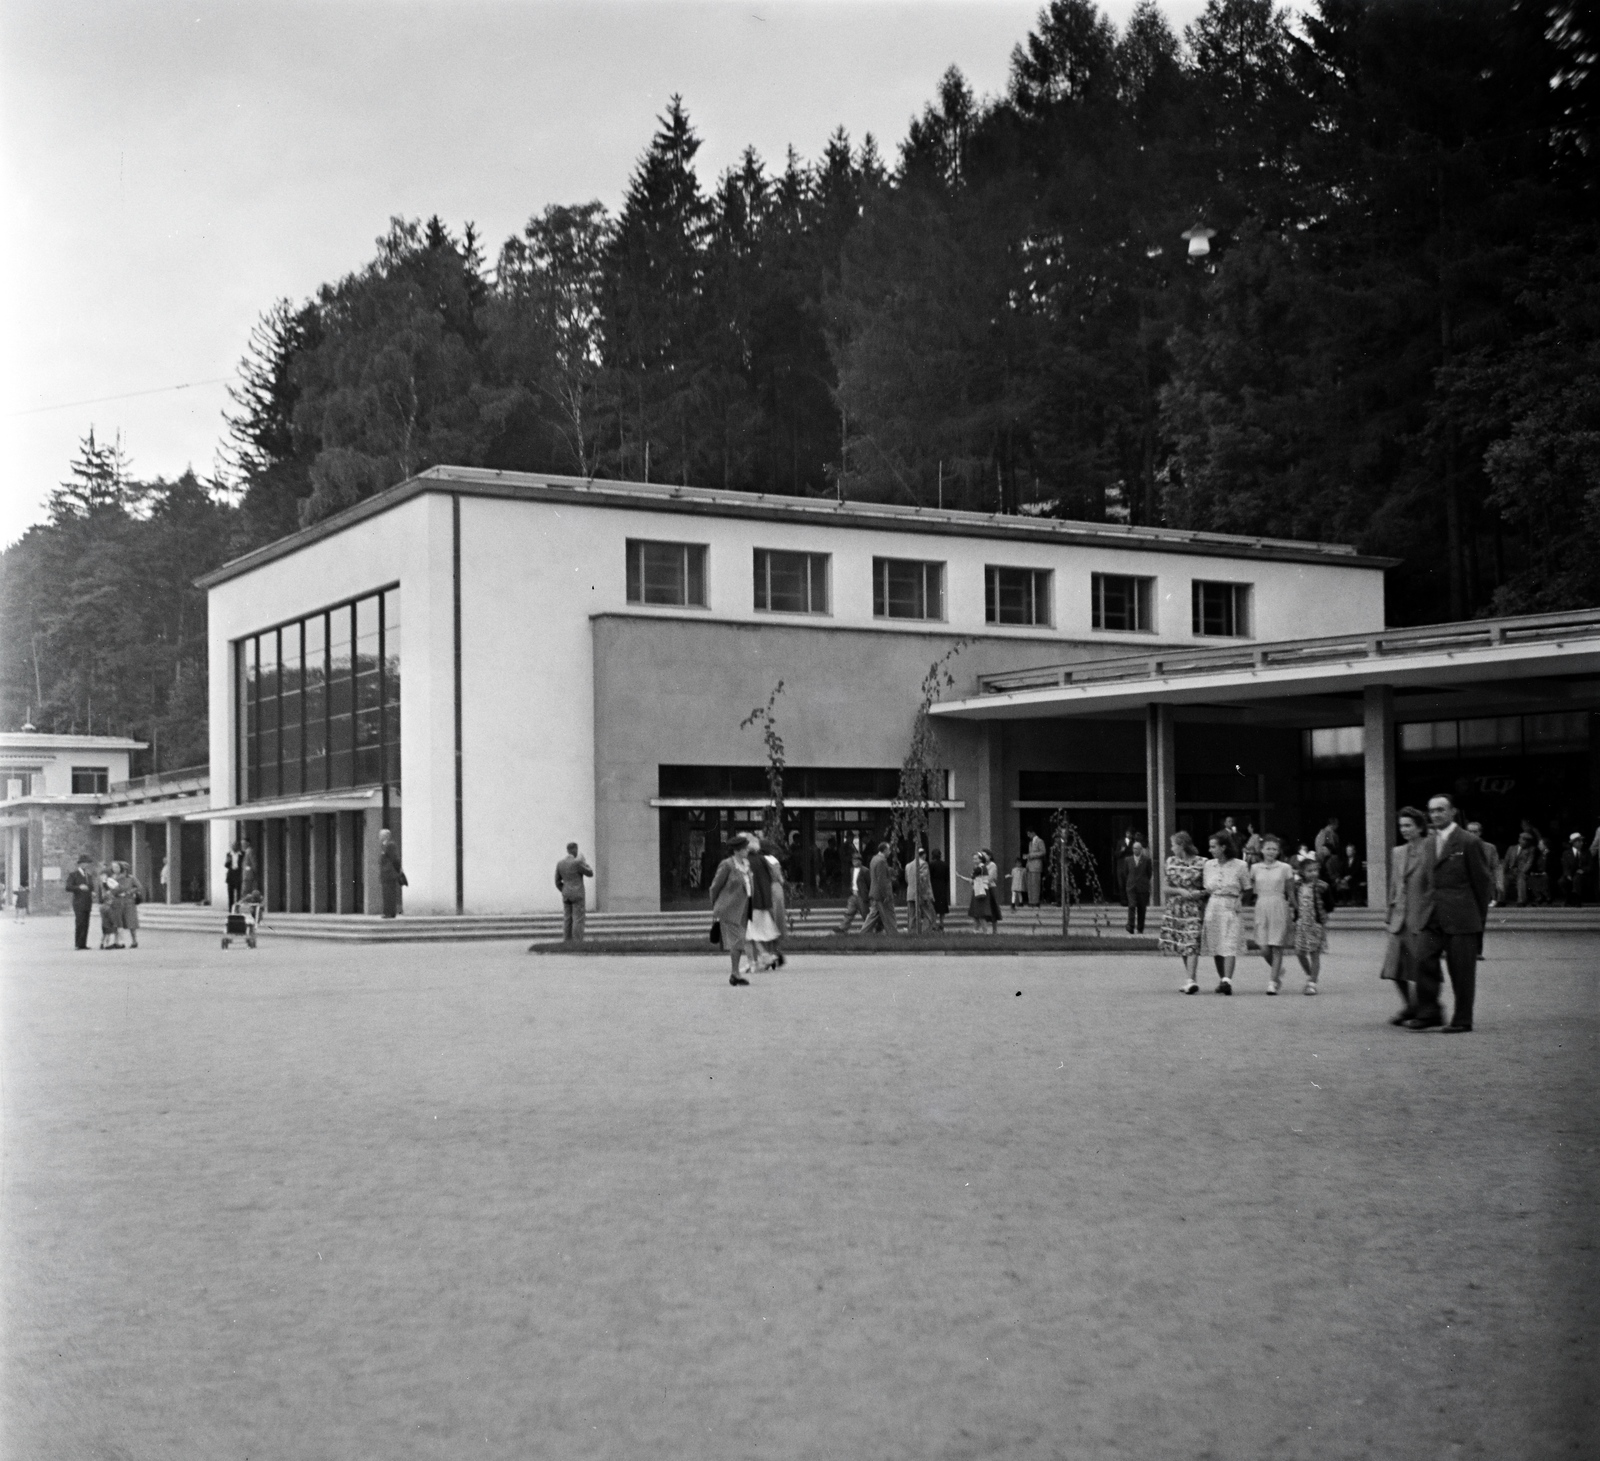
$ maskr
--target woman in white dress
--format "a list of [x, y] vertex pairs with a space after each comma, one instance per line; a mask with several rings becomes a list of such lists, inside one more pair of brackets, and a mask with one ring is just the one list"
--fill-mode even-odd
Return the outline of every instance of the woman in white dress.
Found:
[[1294, 943], [1293, 891], [1296, 879], [1293, 869], [1281, 859], [1282, 840], [1270, 833], [1260, 840], [1261, 861], [1251, 868], [1252, 885], [1256, 894], [1255, 915], [1255, 940], [1262, 956], [1271, 968], [1267, 994], [1277, 996], [1282, 985], [1284, 956]]
[[755, 836], [747, 836], [747, 856], [751, 872], [750, 902], [745, 934], [754, 973], [781, 966], [785, 961], [777, 946], [786, 929], [785, 893], [781, 865], [771, 846]]
[[1244, 895], [1252, 886], [1251, 870], [1236, 854], [1231, 836], [1224, 830], [1212, 835], [1209, 844], [1211, 855], [1204, 864], [1202, 879], [1208, 897], [1202, 927], [1201, 953], [1213, 956], [1219, 978], [1215, 993], [1232, 996], [1236, 959], [1243, 945], [1242, 903]]

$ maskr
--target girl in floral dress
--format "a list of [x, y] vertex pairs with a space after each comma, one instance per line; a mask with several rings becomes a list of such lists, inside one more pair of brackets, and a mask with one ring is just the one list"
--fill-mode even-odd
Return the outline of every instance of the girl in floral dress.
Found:
[[1179, 831], [1170, 840], [1171, 853], [1165, 865], [1165, 903], [1159, 939], [1160, 953], [1182, 957], [1187, 977], [1181, 991], [1186, 994], [1198, 993], [1196, 974], [1201, 938], [1202, 912], [1206, 897], [1203, 885], [1203, 863], [1188, 832]]
[[1268, 834], [1260, 840], [1261, 861], [1251, 869], [1253, 886], [1257, 897], [1255, 908], [1255, 941], [1264, 960], [1268, 962], [1271, 970], [1266, 994], [1276, 996], [1282, 986], [1284, 953], [1294, 945], [1294, 917], [1293, 900], [1297, 886], [1294, 869], [1281, 860], [1282, 842], [1276, 835]]
[[1316, 995], [1322, 953], [1326, 949], [1327, 885], [1319, 876], [1319, 865], [1313, 856], [1302, 861], [1299, 870], [1300, 877], [1295, 896], [1296, 925], [1294, 945], [1298, 960], [1307, 977], [1307, 982], [1303, 992], [1307, 995]]
[[1208, 896], [1202, 930], [1202, 952], [1213, 956], [1219, 978], [1215, 993], [1232, 996], [1236, 957], [1244, 944], [1242, 912], [1243, 897], [1252, 887], [1251, 868], [1236, 855], [1231, 834], [1219, 830], [1210, 840], [1211, 857], [1204, 862], [1202, 880]]

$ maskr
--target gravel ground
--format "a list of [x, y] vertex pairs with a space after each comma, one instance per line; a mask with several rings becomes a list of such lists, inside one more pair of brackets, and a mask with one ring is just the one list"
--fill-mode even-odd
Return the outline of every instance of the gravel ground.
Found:
[[1150, 956], [800, 958], [746, 990], [729, 989], [722, 959], [529, 957], [518, 945], [340, 947], [266, 939], [255, 953], [194, 935], [150, 933], [137, 953], [74, 955], [66, 919], [2, 926], [4, 1455], [17, 1461], [419, 1458], [953, 1461], [957, 1458], [1541, 1458], [1596, 1456], [1600, 970], [1593, 939], [1499, 934], [1481, 976], [1477, 1032], [1457, 1039], [1392, 1031], [1374, 935], [1337, 935], [1319, 997], [1262, 997], [1263, 965], [1246, 961], [1238, 997], [1179, 997], [1176, 964]]

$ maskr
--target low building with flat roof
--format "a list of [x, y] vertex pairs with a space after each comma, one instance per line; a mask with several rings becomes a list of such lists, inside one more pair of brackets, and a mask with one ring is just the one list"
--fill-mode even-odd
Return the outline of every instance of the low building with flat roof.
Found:
[[[516, 912], [557, 907], [553, 864], [572, 840], [592, 859], [596, 906], [621, 912], [700, 902], [728, 838], [760, 824], [766, 792], [762, 738], [740, 723], [782, 683], [774, 714], [786, 751], [785, 795], [794, 874], [819, 898], [839, 894], [853, 848], [884, 836], [926, 673], [942, 659], [964, 685], [1040, 664], [1292, 639], [1312, 623], [1328, 634], [1382, 632], [1386, 561], [1337, 545], [440, 466], [210, 574], [210, 804], [188, 815], [211, 822], [210, 887], [223, 887], [222, 858], [232, 840], [248, 838], [270, 909], [374, 911], [377, 830], [387, 824], [401, 841], [409, 912]], [[932, 838], [958, 866], [980, 845], [1005, 860], [1068, 799], [1100, 818], [1087, 833], [1109, 853], [1117, 834], [1144, 822], [1144, 732], [1115, 720], [995, 721], [943, 719]], [[1193, 752], [1197, 809], [1286, 813], [1301, 771], [1299, 741], [1244, 730]]]

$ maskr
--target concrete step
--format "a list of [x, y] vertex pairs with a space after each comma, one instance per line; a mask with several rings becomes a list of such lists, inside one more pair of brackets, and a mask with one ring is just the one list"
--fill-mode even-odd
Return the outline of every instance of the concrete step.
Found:
[[[560, 937], [563, 922], [558, 912], [541, 911], [522, 914], [404, 916], [388, 921], [376, 915], [269, 913], [262, 925], [262, 936], [357, 942], [448, 942], [478, 940], [547, 940]], [[593, 936], [706, 939], [710, 910], [676, 909], [664, 911], [589, 913], [586, 926]], [[1560, 932], [1600, 934], [1600, 907], [1493, 908], [1488, 921], [1489, 932]], [[140, 905], [141, 924], [154, 929], [221, 935], [224, 911], [200, 905], [151, 904]], [[1049, 936], [1061, 933], [1060, 909], [1006, 911], [1000, 928], [1007, 934]], [[1073, 908], [1069, 925], [1071, 933], [1112, 934], [1122, 931], [1124, 910], [1114, 904]], [[1380, 931], [1385, 921], [1381, 909], [1341, 908], [1330, 915], [1334, 929]], [[837, 909], [823, 908], [795, 926], [798, 934], [818, 933], [830, 927], [839, 917]], [[949, 922], [951, 933], [967, 931], [965, 919], [953, 914]], [[1152, 932], [1159, 927], [1160, 907], [1151, 907], [1147, 926]], [[1246, 910], [1246, 925], [1250, 926], [1252, 910]]]

